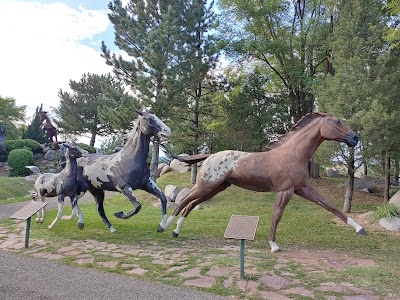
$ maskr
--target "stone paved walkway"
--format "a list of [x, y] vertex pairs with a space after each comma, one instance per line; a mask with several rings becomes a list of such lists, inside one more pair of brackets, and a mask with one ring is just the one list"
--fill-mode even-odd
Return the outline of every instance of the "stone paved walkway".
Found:
[[346, 255], [329, 251], [315, 251], [311, 253], [305, 250], [289, 251], [282, 252], [277, 255], [272, 255], [263, 250], [252, 249], [246, 250], [245, 271], [245, 280], [239, 280], [239, 246], [233, 241], [217, 248], [210, 251], [189, 243], [179, 248], [163, 248], [154, 243], [142, 243], [138, 245], [117, 245], [95, 240], [71, 241], [69, 245], [59, 245], [43, 240], [31, 238], [28, 250], [24, 248], [25, 230], [25, 222], [17, 222], [17, 231], [12, 231], [7, 227], [0, 225], [0, 249], [57, 261], [67, 261], [72, 264], [92, 267], [108, 271], [117, 271], [126, 276], [150, 278], [164, 283], [203, 289], [208, 292], [215, 288], [233, 296], [233, 298], [282, 300], [289, 299], [366, 300], [391, 300], [400, 299], [399, 295], [388, 295], [382, 298], [372, 292], [361, 288], [347, 282], [332, 282], [330, 271], [343, 271], [346, 266], [364, 266], [371, 267], [375, 265], [374, 261], [363, 259], [355, 259]]

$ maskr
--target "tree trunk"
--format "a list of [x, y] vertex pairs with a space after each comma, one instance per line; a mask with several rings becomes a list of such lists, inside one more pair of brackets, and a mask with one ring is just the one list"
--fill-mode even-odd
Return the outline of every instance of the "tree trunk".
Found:
[[354, 159], [355, 153], [354, 148], [349, 148], [349, 152], [348, 171], [348, 183], [346, 189], [345, 197], [344, 201], [343, 212], [348, 213], [351, 211], [351, 205], [353, 196], [354, 186]]
[[386, 151], [385, 154], [384, 173], [384, 183], [385, 181], [384, 188], [384, 201], [387, 202], [390, 200], [389, 194], [390, 186], [390, 155], [389, 151]]
[[309, 176], [312, 178], [320, 178], [320, 168], [319, 164], [317, 164], [314, 160], [314, 158], [312, 158], [309, 163]]
[[394, 180], [397, 184], [398, 186], [399, 184], [399, 175], [400, 171], [399, 160], [397, 159], [395, 160], [394, 161]]
[[159, 141], [157, 137], [155, 137], [152, 146], [152, 157], [150, 165], [150, 178], [156, 183], [158, 166], [159, 156]]
[[93, 146], [94, 148], [96, 137], [96, 132], [93, 132], [91, 133], [90, 146]]
[[194, 184], [196, 183], [197, 173], [197, 168], [198, 170], [197, 163], [195, 163], [191, 165], [191, 183]]

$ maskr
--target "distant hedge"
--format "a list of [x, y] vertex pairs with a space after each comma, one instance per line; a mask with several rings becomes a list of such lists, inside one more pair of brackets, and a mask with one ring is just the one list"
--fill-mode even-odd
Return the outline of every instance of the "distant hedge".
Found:
[[33, 165], [34, 161], [34, 156], [31, 150], [27, 149], [14, 149], [9, 152], [7, 163], [10, 165], [11, 169], [9, 174], [11, 178], [12, 177], [26, 176], [31, 174], [30, 170], [26, 168], [26, 166]]
[[5, 149], [5, 153], [1, 154], [0, 155], [0, 162], [4, 162], [8, 160], [9, 153], [13, 150], [18, 149], [27, 149], [34, 153], [42, 153], [43, 151], [42, 147], [41, 146], [37, 141], [30, 139], [19, 139], [17, 140], [5, 140], [4, 143]]
[[88, 151], [90, 153], [96, 153], [96, 148], [92, 146], [82, 143], [77, 143], [78, 146], [84, 150]]

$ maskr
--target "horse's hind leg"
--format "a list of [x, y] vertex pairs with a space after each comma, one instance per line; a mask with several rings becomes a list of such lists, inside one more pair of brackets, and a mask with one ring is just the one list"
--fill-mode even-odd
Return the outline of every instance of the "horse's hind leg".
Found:
[[77, 207], [76, 209], [77, 203], [77, 199], [74, 198], [76, 197], [70, 197], [71, 204], [72, 210], [72, 212], [70, 216], [62, 216], [62, 219], [65, 220], [70, 220], [74, 219], [77, 215]]
[[106, 226], [112, 233], [116, 231], [111, 224], [106, 216], [104, 209], [104, 190], [92, 189], [90, 190], [89, 190], [94, 197], [97, 205], [97, 209], [99, 214], [103, 221]]
[[155, 182], [151, 179], [150, 178], [144, 190], [156, 196], [160, 199], [161, 204], [162, 216], [162, 220], [158, 227], [158, 232], [162, 232], [165, 230], [167, 218], [167, 212], [166, 208], [167, 204], [167, 200], [164, 194], [158, 187]]
[[217, 194], [224, 190], [231, 185], [231, 184], [227, 182], [223, 182], [213, 190], [207, 194], [202, 196], [202, 197], [195, 199], [191, 201], [185, 206], [181, 216], [178, 220], [177, 222], [177, 226], [175, 230], [173, 230], [172, 235], [174, 237], [178, 237], [179, 234], [182, 226], [185, 220], [191, 211], [199, 204], [210, 199]]
[[281, 250], [280, 249], [276, 242], [276, 229], [281, 219], [284, 210], [294, 193], [294, 189], [290, 188], [289, 190], [278, 192], [275, 197], [274, 211], [273, 212], [271, 224], [270, 229], [269, 239], [269, 243], [271, 247], [271, 252], [278, 252]]
[[295, 191], [296, 194], [315, 203], [320, 205], [327, 210], [331, 212], [341, 219], [344, 222], [354, 227], [357, 234], [365, 236], [367, 235], [367, 233], [362, 226], [357, 223], [336, 207], [327, 199], [321, 195], [313, 188], [309, 186], [303, 188]]

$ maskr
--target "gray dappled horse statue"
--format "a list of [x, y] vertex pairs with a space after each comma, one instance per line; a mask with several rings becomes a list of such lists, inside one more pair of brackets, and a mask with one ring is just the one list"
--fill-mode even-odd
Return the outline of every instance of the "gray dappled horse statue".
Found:
[[298, 121], [290, 132], [285, 135], [277, 142], [271, 145], [272, 151], [252, 153], [228, 150], [209, 155], [179, 156], [179, 160], [189, 163], [193, 163], [206, 159], [203, 163], [200, 171], [197, 176], [196, 183], [190, 191], [181, 201], [167, 222], [167, 228], [172, 225], [175, 218], [183, 211], [177, 222], [177, 227], [173, 231], [173, 236], [177, 237], [185, 220], [191, 211], [196, 205], [209, 199], [227, 188], [232, 184], [249, 190], [261, 192], [276, 192], [275, 203], [270, 229], [269, 242], [272, 253], [281, 250], [276, 242], [276, 229], [285, 208], [292, 196], [296, 194], [321, 206], [334, 214], [344, 222], [355, 228], [357, 235], [368, 235], [364, 229], [308, 184], [308, 163], [320, 144], [325, 140], [343, 142], [353, 148], [358, 142], [358, 137], [353, 131], [333, 115], [325, 113], [310, 113]]
[[105, 191], [119, 191], [136, 207], [128, 213], [118, 212], [114, 214], [117, 218], [127, 219], [138, 213], [141, 209], [141, 205], [133, 194], [133, 190], [140, 189], [144, 190], [158, 197], [161, 201], [162, 219], [158, 231], [163, 231], [166, 225], [167, 212], [166, 211], [166, 197], [156, 184], [150, 177], [150, 171], [147, 162], [150, 140], [151, 136], [157, 136], [161, 139], [166, 139], [170, 136], [171, 132], [170, 128], [160, 120], [157, 116], [146, 111], [137, 111], [139, 117], [124, 146], [121, 150], [115, 153], [107, 155], [97, 154], [89, 154], [78, 159], [78, 165], [82, 170], [83, 179], [88, 183], [88, 189], [95, 198], [98, 212], [106, 226], [112, 232], [116, 231], [109, 221], [104, 210], [104, 195]]

